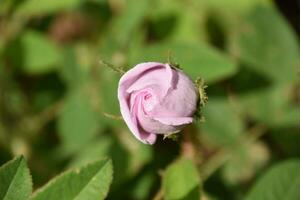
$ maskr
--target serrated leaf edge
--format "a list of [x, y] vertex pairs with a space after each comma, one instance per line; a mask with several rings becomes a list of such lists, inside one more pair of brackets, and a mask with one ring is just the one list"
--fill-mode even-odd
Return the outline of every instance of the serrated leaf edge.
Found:
[[[5, 198], [12, 184], [11, 184], [14, 180], [16, 175], [19, 171], [21, 164], [24, 163], [25, 167], [25, 169], [28, 174], [30, 185], [31, 191], [29, 192], [32, 193], [33, 182], [32, 181], [32, 177], [30, 173], [30, 171], [25, 160], [23, 155], [19, 155], [21, 156], [17, 156], [11, 160], [8, 161], [1, 166], [0, 167], [0, 171], [7, 166], [19, 160], [18, 166], [16, 171], [15, 172], [11, 182], [10, 183], [9, 187], [8, 187], [6, 192], [4, 196], [4, 198]], [[29, 197], [30, 197], [31, 194], [29, 194], [28, 198]]]
[[[33, 200], [35, 199], [37, 195], [41, 193], [47, 188], [51, 185], [56, 183], [57, 180], [67, 174], [75, 173], [76, 174], [80, 173], [81, 170], [85, 168], [87, 168], [92, 165], [98, 162], [104, 161], [106, 160], [106, 162], [102, 167], [106, 166], [107, 164], [112, 163], [111, 159], [110, 159], [101, 159], [96, 161], [88, 163], [87, 164], [80, 167], [81, 168], [70, 169], [63, 172], [53, 178], [40, 188], [35, 191], [31, 196], [30, 199]], [[99, 170], [98, 170], [93, 177], [98, 174]], [[92, 179], [91, 179], [87, 182], [89, 183]], [[78, 195], [80, 193], [79, 191]], [[110, 184], [111, 186], [111, 183]]]

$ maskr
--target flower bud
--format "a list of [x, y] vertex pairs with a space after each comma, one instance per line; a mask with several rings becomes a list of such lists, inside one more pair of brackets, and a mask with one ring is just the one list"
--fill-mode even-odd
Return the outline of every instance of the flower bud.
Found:
[[147, 144], [151, 144], [155, 143], [158, 134], [166, 135], [180, 131], [183, 127], [185, 125], [193, 122], [193, 116], [197, 108], [197, 103], [199, 96], [198, 92], [192, 80], [180, 70], [172, 68], [169, 64], [166, 64], [154, 62], [147, 62], [145, 63], [140, 63], [125, 73], [121, 78], [119, 82], [118, 97], [120, 105], [121, 113], [127, 125], [136, 138], [142, 142]]

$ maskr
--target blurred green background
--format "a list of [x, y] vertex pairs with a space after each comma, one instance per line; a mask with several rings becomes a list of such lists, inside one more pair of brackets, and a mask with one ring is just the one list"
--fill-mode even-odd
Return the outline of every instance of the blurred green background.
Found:
[[[54, 176], [70, 168], [81, 166], [88, 162], [107, 157], [112, 158], [115, 176], [107, 199], [152, 199], [161, 187], [162, 171], [179, 156], [190, 156], [199, 168], [202, 181], [202, 199], [244, 199], [255, 181], [272, 165], [291, 158], [300, 158], [300, 68], [299, 39], [292, 27], [275, 6], [274, 2], [266, 0], [6, 0], [0, 0], [0, 165], [18, 155], [23, 154], [27, 160], [33, 179], [35, 189], [43, 185]], [[117, 98], [117, 86], [120, 75], [109, 68], [103, 61], [125, 70], [140, 62], [155, 61], [168, 62], [168, 52], [171, 52], [172, 60], [180, 64], [181, 68], [194, 79], [201, 76], [208, 85], [207, 91], [209, 100], [203, 111], [205, 123], [196, 122], [182, 132], [196, 138], [197, 144], [187, 137], [176, 142], [160, 138], [154, 146], [144, 145], [135, 139], [121, 120]]]

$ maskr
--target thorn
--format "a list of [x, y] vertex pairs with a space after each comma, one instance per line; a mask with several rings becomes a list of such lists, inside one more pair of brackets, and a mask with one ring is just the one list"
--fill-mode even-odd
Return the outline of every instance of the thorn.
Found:
[[102, 64], [109, 68], [110, 68], [114, 71], [122, 75], [125, 74], [125, 71], [120, 68], [122, 67], [115, 67], [114, 65], [103, 60], [98, 61], [101, 63], [99, 64]]

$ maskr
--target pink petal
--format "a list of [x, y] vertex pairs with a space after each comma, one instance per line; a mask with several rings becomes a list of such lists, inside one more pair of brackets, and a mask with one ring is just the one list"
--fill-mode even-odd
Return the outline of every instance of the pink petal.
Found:
[[161, 123], [158, 121], [152, 118], [152, 116], [147, 115], [145, 111], [143, 106], [144, 104], [142, 95], [139, 96], [138, 108], [136, 112], [137, 114], [136, 118], [138, 119], [138, 124], [141, 128], [142, 129], [148, 132], [158, 134], [162, 134], [175, 132], [177, 131], [179, 127], [177, 126], [173, 126]]
[[192, 116], [195, 111], [198, 97], [198, 94], [194, 85], [193, 81], [191, 80], [185, 75], [182, 72], [178, 71], [174, 77], [174, 83], [175, 87], [162, 99], [160, 104], [154, 108], [155, 109], [151, 112], [153, 116], [161, 118], [166, 117], [176, 118], [177, 117], [188, 117]]
[[[158, 65], [154, 65], [153, 63], [149, 63], [153, 66], [149, 69], [147, 69], [139, 74], [137, 78], [133, 83], [125, 92], [130, 93], [134, 91], [138, 91], [143, 89], [146, 87], [150, 87], [156, 90], [156, 94], [162, 99], [167, 93], [172, 86], [173, 80], [173, 71], [169, 65], [168, 64], [164, 65], [160, 64]], [[134, 68], [139, 67], [143, 67], [138, 65]]]
[[[154, 68], [165, 68], [165, 65], [161, 64], [162, 63], [150, 62], [146, 62], [148, 63], [143, 63], [139, 64], [130, 70], [125, 73], [121, 78], [119, 82], [118, 94], [118, 98], [120, 103], [120, 107], [121, 113], [126, 123], [130, 130], [134, 135], [134, 136], [142, 142], [148, 144], [152, 144], [154, 143], [156, 139], [156, 135], [155, 134], [146, 132], [142, 130], [138, 127], [138, 122], [132, 118], [130, 111], [129, 104], [131, 103], [129, 102], [130, 92], [129, 87], [136, 81], [140, 78], [141, 74], [146, 73], [146, 71], [151, 69]], [[140, 81], [140, 83], [135, 85], [135, 87], [131, 87], [131, 90], [135, 90], [143, 86], [145, 87], [147, 85], [143, 85]], [[149, 80], [148, 80], [147, 84], [149, 84], [154, 83]], [[173, 78], [169, 78], [170, 81]]]
[[136, 126], [139, 134], [138, 135], [138, 139], [143, 142], [147, 144], [153, 144], [156, 140], [156, 135], [153, 133], [148, 132], [143, 129], [140, 124], [140, 122], [139, 113], [140, 113], [142, 109], [141, 108], [142, 100], [143, 96], [142, 95], [144, 94], [140, 94], [135, 97], [133, 105], [131, 111], [131, 119]]
[[178, 131], [184, 125], [192, 122], [193, 120], [192, 116], [195, 110], [198, 96], [193, 83], [188, 77], [181, 72], [173, 69], [168, 64], [164, 64], [153, 62], [139, 64], [124, 74], [121, 78], [119, 83], [118, 94], [120, 105], [121, 113], [127, 125], [136, 138], [142, 142], [148, 144], [153, 144], [156, 140], [157, 134], [164, 134]]

